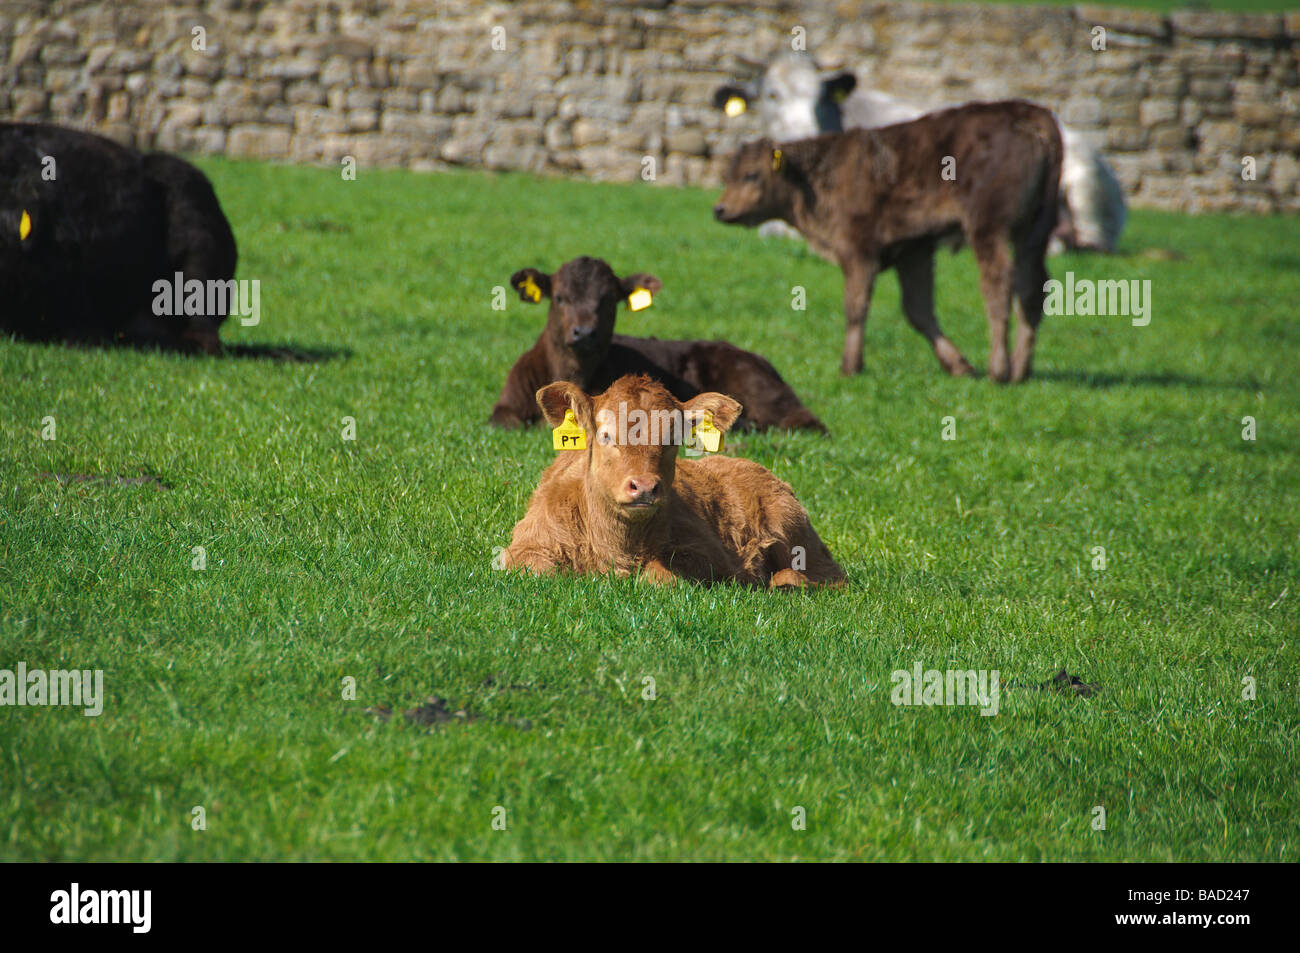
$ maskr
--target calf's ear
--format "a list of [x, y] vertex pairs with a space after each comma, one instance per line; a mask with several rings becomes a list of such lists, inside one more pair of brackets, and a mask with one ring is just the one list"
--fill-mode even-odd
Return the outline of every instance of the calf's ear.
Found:
[[536, 394], [536, 400], [547, 422], [552, 428], [557, 427], [564, 421], [566, 412], [572, 409], [578, 422], [592, 436], [595, 429], [592, 405], [589, 397], [575, 384], [565, 381], [557, 381], [539, 389]]
[[843, 72], [827, 79], [823, 83], [823, 96], [826, 100], [838, 104], [843, 102], [856, 88], [856, 76], [851, 72]]
[[[640, 290], [647, 291], [652, 297], [658, 294], [662, 287], [662, 282], [655, 276], [644, 273], [637, 273], [620, 279], [620, 285], [623, 298], [628, 299], [636, 292]], [[629, 306], [634, 310], [640, 310], [650, 303], [648, 298], [643, 301], [637, 301], [629, 300]]]
[[516, 272], [510, 277], [510, 285], [516, 289], [522, 301], [536, 303], [540, 301], [542, 297], [551, 298], [551, 276], [533, 268], [527, 268]]
[[741, 403], [726, 395], [715, 392], [707, 392], [698, 395], [682, 405], [694, 418], [706, 412], [711, 414], [715, 427], [724, 432], [728, 431], [739, 417], [743, 409]]
[[734, 118], [744, 113], [756, 97], [751, 89], [743, 86], [733, 85], [722, 85], [714, 92], [712, 100], [714, 107], [725, 112], [728, 117]]
[[744, 147], [747, 155], [763, 156], [765, 162], [769, 163], [772, 174], [780, 175], [784, 173], [788, 166], [788, 161], [779, 144], [767, 136], [765, 136]]

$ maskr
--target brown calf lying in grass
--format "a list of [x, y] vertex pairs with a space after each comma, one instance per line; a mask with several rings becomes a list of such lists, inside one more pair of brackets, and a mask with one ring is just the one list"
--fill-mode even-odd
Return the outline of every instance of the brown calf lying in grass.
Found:
[[[678, 445], [692, 446], [692, 427], [707, 420], [724, 433], [740, 415], [741, 405], [723, 394], [703, 393], [682, 404], [658, 381], [641, 375], [623, 377], [601, 395], [590, 397], [574, 384], [558, 381], [541, 389], [535, 397], [548, 423], [559, 428], [570, 411], [586, 433], [586, 450], [562, 451], [544, 473], [504, 555], [504, 566], [542, 573], [564, 571], [626, 575], [637, 572], [651, 581], [731, 581], [772, 588], [843, 582], [845, 578], [789, 486], [756, 462], [720, 456], [678, 460]], [[638, 420], [653, 422], [638, 430]]]
[[550, 299], [547, 324], [534, 346], [515, 362], [490, 419], [498, 426], [519, 426], [540, 420], [535, 396], [539, 388], [554, 381], [567, 381], [590, 393], [603, 391], [623, 375], [642, 373], [662, 382], [678, 399], [687, 400], [705, 391], [719, 391], [737, 398], [745, 409], [742, 427], [827, 430], [818, 418], [806, 408], [767, 359], [723, 341], [662, 340], [613, 334], [618, 305], [636, 294], [647, 302], [663, 286], [655, 276], [640, 273], [619, 279], [604, 260], [584, 256], [567, 263], [551, 276], [531, 267], [514, 273], [510, 283], [527, 303]]
[[[841, 371], [848, 375], [862, 369], [863, 331], [875, 277], [892, 266], [899, 275], [903, 309], [910, 323], [929, 340], [940, 363], [952, 375], [972, 374], [974, 369], [943, 334], [934, 313], [933, 257], [937, 244], [969, 243], [975, 253], [991, 336], [989, 376], [999, 382], [1029, 377], [1037, 328], [1042, 318], [1047, 274], [1044, 257], [1057, 217], [1063, 143], [1051, 112], [1023, 101], [972, 104], [931, 113], [909, 122], [868, 130], [854, 130], [777, 144], [766, 138], [746, 145], [732, 157], [715, 217], [724, 223], [755, 226], [771, 219], [782, 219], [802, 232], [812, 246], [839, 264], [845, 276], [844, 305], [847, 324]], [[1008, 315], [1013, 292], [1020, 312], [1016, 355], [1009, 361], [1007, 345]]]

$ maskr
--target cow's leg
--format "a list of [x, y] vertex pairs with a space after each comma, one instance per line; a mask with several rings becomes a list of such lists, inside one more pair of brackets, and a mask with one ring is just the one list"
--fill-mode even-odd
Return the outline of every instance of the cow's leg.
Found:
[[186, 350], [195, 349], [204, 354], [215, 356], [223, 353], [223, 349], [218, 333], [217, 327], [214, 323], [197, 321], [190, 323], [181, 333], [181, 349]]
[[846, 578], [842, 569], [834, 560], [829, 550], [813, 528], [805, 513], [784, 535], [786, 539], [771, 546], [766, 552], [764, 568], [769, 579], [768, 585], [771, 589], [825, 585], [843, 585]]
[[677, 577], [660, 558], [655, 557], [643, 565], [637, 577], [639, 581], [655, 585], [674, 585], [679, 581]]
[[1017, 342], [1012, 362], [1011, 380], [1018, 382], [1030, 377], [1037, 329], [1043, 317], [1045, 294], [1044, 286], [1048, 279], [1043, 248], [1029, 249], [1022, 247], [1016, 250], [1014, 279], [1018, 318]]
[[864, 327], [868, 312], [875, 278], [879, 270], [877, 262], [852, 259], [843, 264], [845, 278], [844, 305], [846, 320], [846, 333], [841, 368], [842, 375], [851, 375], [861, 371], [863, 364]]
[[[166, 278], [179, 271], [187, 282], [192, 279], [204, 282], [233, 280], [238, 256], [234, 237], [209, 181], [199, 170], [179, 158], [164, 154], [153, 154], [145, 158], [145, 170], [163, 204], [166, 226], [165, 249], [167, 261]], [[185, 351], [220, 354], [222, 350], [218, 329], [228, 316], [230, 301], [217, 313], [174, 317], [165, 346]]]
[[947, 372], [955, 376], [972, 375], [975, 371], [949, 339], [943, 335], [934, 312], [934, 247], [921, 247], [906, 252], [899, 257], [895, 265], [901, 288], [903, 310], [908, 320], [917, 331], [924, 335], [931, 345], [938, 360]]
[[985, 303], [990, 335], [989, 376], [995, 381], [1006, 382], [1010, 377], [1010, 366], [1007, 341], [1013, 279], [1011, 259], [1004, 234], [977, 237], [972, 244], [980, 274], [981, 293]]
[[521, 549], [517, 551], [513, 546], [504, 551], [501, 555], [499, 564], [502, 569], [515, 570], [526, 570], [538, 575], [543, 575], [555, 572], [558, 565], [552, 557], [535, 549]]
[[170, 349], [175, 347], [177, 325], [187, 320], [183, 317], [176, 317], [155, 315], [151, 307], [142, 307], [134, 311], [125, 323], [118, 335], [119, 340], [127, 341], [136, 347]]
[[808, 577], [801, 572], [791, 569], [784, 569], [774, 573], [769, 582], [769, 589], [806, 588], [810, 583]]
[[1055, 254], [1074, 249], [1078, 247], [1078, 238], [1072, 212], [1063, 193], [1058, 204], [1058, 213], [1057, 222], [1051, 234], [1047, 253]]
[[118, 337], [138, 347], [153, 347], [190, 353], [200, 353], [215, 355], [222, 353], [222, 346], [215, 325], [197, 317], [153, 315], [151, 308], [142, 308], [135, 313], [123, 328]]
[[809, 429], [827, 433], [825, 425], [806, 407], [769, 361], [758, 355], [727, 344], [711, 342], [693, 347], [687, 360], [698, 357], [699, 373], [701, 382], [708, 380], [708, 388], [730, 395], [742, 403], [745, 422], [759, 430], [775, 427], [786, 429]]

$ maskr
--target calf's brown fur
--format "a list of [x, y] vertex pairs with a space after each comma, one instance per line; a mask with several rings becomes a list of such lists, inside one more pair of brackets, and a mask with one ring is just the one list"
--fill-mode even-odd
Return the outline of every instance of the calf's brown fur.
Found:
[[547, 324], [532, 348], [521, 356], [512, 367], [490, 419], [493, 424], [510, 427], [533, 423], [541, 418], [535, 398], [538, 389], [552, 381], [567, 381], [590, 393], [602, 391], [623, 375], [643, 373], [662, 382], [677, 399], [686, 400], [706, 391], [718, 391], [737, 398], [746, 409], [741, 427], [827, 430], [823, 424], [799, 399], [767, 359], [723, 341], [662, 340], [613, 334], [618, 306], [638, 287], [656, 294], [663, 285], [654, 275], [635, 274], [620, 279], [604, 260], [582, 257], [565, 264], [552, 276], [530, 267], [512, 274], [511, 283], [525, 302], [534, 302], [529, 290], [550, 300]]
[[[738, 418], [742, 406], [726, 395], [707, 392], [681, 403], [661, 384], [644, 375], [622, 377], [602, 394], [591, 398], [573, 383], [557, 382], [540, 389], [535, 397], [548, 423], [557, 427], [570, 409], [587, 434], [587, 451], [562, 451], [544, 473], [504, 555], [504, 566], [537, 572], [640, 574], [654, 583], [683, 579], [701, 582], [733, 581], [766, 588], [843, 583], [845, 575], [815, 531], [789, 485], [753, 461], [720, 456], [677, 459], [682, 430], [708, 412], [717, 428], [725, 432]], [[653, 442], [634, 440], [619, 432], [620, 408], [625, 421], [633, 411], [680, 413], [678, 432]]]
[[[933, 255], [939, 243], [970, 244], [976, 258], [991, 336], [989, 374], [996, 381], [1024, 380], [1031, 372], [1036, 331], [1043, 317], [1046, 248], [1056, 221], [1062, 150], [1059, 130], [1051, 112], [1023, 101], [968, 104], [883, 128], [849, 131], [778, 144], [766, 139], [745, 145], [732, 157], [715, 217], [725, 223], [753, 226], [777, 217], [798, 229], [813, 246], [841, 265], [845, 279], [846, 334], [841, 369], [845, 375], [861, 371], [864, 327], [875, 277], [890, 266], [898, 272], [904, 311], [910, 323], [929, 340], [940, 363], [952, 375], [972, 374], [974, 369], [943, 334], [934, 313]], [[1008, 317], [1013, 293], [1020, 315], [1015, 357], [1007, 358]]]

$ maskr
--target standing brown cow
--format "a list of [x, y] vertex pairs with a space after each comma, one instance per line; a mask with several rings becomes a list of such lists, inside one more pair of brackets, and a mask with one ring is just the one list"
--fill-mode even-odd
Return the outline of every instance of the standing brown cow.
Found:
[[[941, 365], [952, 375], [971, 375], [974, 369], [941, 331], [933, 309], [933, 256], [938, 244], [970, 244], [976, 256], [991, 334], [989, 376], [997, 381], [1022, 380], [1030, 375], [1036, 330], [1043, 316], [1046, 247], [1056, 222], [1062, 151], [1059, 129], [1050, 111], [1021, 100], [972, 104], [928, 114], [913, 121], [871, 130], [855, 130], [778, 144], [766, 138], [746, 145], [732, 157], [715, 217], [724, 223], [751, 226], [779, 218], [797, 228], [813, 246], [839, 263], [845, 275], [846, 334], [841, 370], [846, 375], [862, 369], [863, 331], [875, 277], [890, 266], [899, 274], [903, 309], [910, 323], [929, 340]], [[1008, 314], [1014, 292], [1020, 320], [1015, 357], [1007, 359]]]

